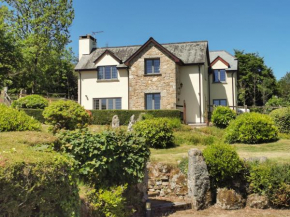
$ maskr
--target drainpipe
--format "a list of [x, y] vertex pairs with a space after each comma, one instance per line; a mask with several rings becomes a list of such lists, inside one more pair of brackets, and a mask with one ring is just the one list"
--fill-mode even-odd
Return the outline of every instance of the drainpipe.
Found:
[[198, 65], [199, 67], [199, 101], [200, 107], [199, 105], [200, 108], [200, 112], [199, 110], [200, 116], [200, 124], [201, 122], [201, 115], [202, 111], [201, 110], [201, 77], [200, 64]]
[[80, 105], [82, 105], [82, 86], [81, 75], [80, 70], [78, 70], [80, 82], [80, 87], [79, 87], [80, 89], [79, 93], [80, 91]]

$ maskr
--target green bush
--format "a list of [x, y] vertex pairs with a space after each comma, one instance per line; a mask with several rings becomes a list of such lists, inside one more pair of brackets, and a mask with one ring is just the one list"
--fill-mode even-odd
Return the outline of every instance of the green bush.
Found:
[[19, 111], [15, 109], [6, 106], [2, 104], [0, 104], [0, 132], [7, 131], [36, 131], [41, 129], [41, 125], [39, 122], [22, 111]]
[[[19, 217], [36, 216], [62, 216], [66, 217], [79, 216], [79, 199], [76, 174], [73, 170], [73, 161], [59, 154], [55, 153], [48, 158], [46, 157], [47, 153], [44, 153], [38, 162], [28, 162], [31, 161], [30, 156], [25, 156], [26, 161], [18, 161], [14, 159], [10, 161], [6, 158], [4, 162], [1, 159], [0, 174], [0, 187], [1, 191], [0, 198], [0, 209], [1, 216], [15, 216]], [[17, 155], [17, 146], [15, 151]]]
[[225, 141], [229, 143], [241, 143], [252, 144], [268, 142], [276, 141], [278, 138], [278, 130], [270, 116], [257, 113], [245, 113], [238, 116], [237, 119], [231, 122], [226, 130], [225, 137]]
[[82, 128], [87, 126], [90, 120], [90, 116], [89, 115], [83, 107], [77, 103], [73, 101], [68, 101], [60, 100], [55, 102], [54, 102], [47, 107], [45, 109], [43, 113], [44, 118], [46, 123], [51, 125], [53, 126], [53, 130], [54, 132], [60, 129], [64, 129], [71, 130]]
[[238, 154], [237, 153], [233, 147], [227, 144], [216, 144], [208, 146], [206, 149], [204, 149], [203, 153], [208, 169], [211, 179], [212, 180], [214, 185], [218, 187], [222, 187], [226, 186], [228, 182], [229, 182], [239, 175], [240, 173], [243, 169], [243, 163], [239, 158]]
[[138, 134], [145, 138], [147, 146], [149, 147], [156, 148], [165, 148], [172, 147], [174, 144], [174, 140], [173, 131], [171, 127], [169, 125], [168, 121], [162, 118], [155, 118], [153, 119], [149, 119], [137, 122], [134, 126], [134, 131]]
[[135, 119], [137, 119], [141, 113], [144, 113], [149, 114], [156, 118], [161, 117], [176, 118], [180, 118], [180, 111], [178, 110], [91, 110], [93, 118], [92, 124], [97, 125], [111, 125], [113, 115], [118, 115], [120, 121], [120, 125], [127, 125], [129, 122], [130, 118], [133, 114], [135, 115]]
[[95, 184], [93, 185], [110, 186], [136, 183], [144, 178], [144, 169], [150, 154], [149, 148], [145, 144], [144, 139], [129, 133], [119, 132], [105, 132], [98, 134], [93, 134], [86, 130], [78, 130], [76, 131], [69, 131], [61, 132], [58, 136], [62, 145], [62, 150], [65, 152], [70, 154], [78, 162], [77, 169], [85, 182]]
[[248, 180], [250, 184], [249, 193], [257, 193], [263, 195], [267, 195], [270, 201], [274, 206], [279, 207], [290, 207], [290, 164], [280, 164], [267, 162], [262, 164], [254, 163], [250, 164], [249, 169], [249, 173]]
[[228, 107], [222, 106], [217, 106], [214, 110], [212, 114], [211, 119], [214, 125], [220, 128], [226, 128], [231, 120], [235, 119], [236, 115], [236, 112]]
[[286, 107], [284, 108], [280, 108], [273, 111], [269, 114], [271, 118], [272, 118], [280, 133], [290, 133], [290, 107]]
[[127, 217], [132, 216], [133, 213], [134, 212], [126, 207], [127, 203], [126, 199], [123, 195], [124, 191], [125, 191], [127, 187], [126, 185], [124, 186], [118, 186], [110, 187], [109, 189], [105, 189], [93, 190], [88, 194], [88, 200], [90, 204], [90, 205], [93, 209], [93, 215], [99, 216], [114, 217]]
[[182, 158], [182, 159], [178, 165], [178, 167], [183, 174], [187, 176], [188, 174], [188, 157], [186, 157]]
[[46, 122], [45, 121], [45, 120], [42, 113], [43, 113], [44, 110], [42, 109], [21, 109], [21, 111], [23, 111], [28, 115], [32, 117], [42, 123]]
[[41, 96], [37, 95], [28, 95], [28, 96], [21, 98], [17, 99], [19, 100], [13, 101], [13, 102], [11, 106], [14, 108], [20, 108], [37, 109], [43, 109], [48, 106], [48, 100]]

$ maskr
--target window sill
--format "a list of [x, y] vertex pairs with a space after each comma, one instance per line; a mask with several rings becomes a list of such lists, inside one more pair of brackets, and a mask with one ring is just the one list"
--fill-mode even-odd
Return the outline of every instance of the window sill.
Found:
[[157, 74], [151, 73], [153, 74], [144, 74], [144, 77], [151, 76], [162, 76], [162, 74], [160, 73], [155, 73]]
[[103, 79], [99, 80], [99, 79], [95, 82], [99, 83], [100, 81], [100, 83], [105, 82], [118, 82], [121, 80], [117, 79]]

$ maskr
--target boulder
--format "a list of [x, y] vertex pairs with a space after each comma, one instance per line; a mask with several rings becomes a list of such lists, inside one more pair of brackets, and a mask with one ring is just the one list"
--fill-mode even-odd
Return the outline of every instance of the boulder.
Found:
[[247, 206], [252, 208], [261, 209], [265, 209], [269, 208], [269, 200], [267, 196], [260, 195], [256, 194], [252, 194], [248, 196], [247, 201]]
[[234, 210], [244, 208], [246, 201], [242, 196], [242, 195], [236, 192], [235, 190], [231, 189], [223, 188], [219, 188], [217, 191], [217, 199], [216, 206], [226, 210]]

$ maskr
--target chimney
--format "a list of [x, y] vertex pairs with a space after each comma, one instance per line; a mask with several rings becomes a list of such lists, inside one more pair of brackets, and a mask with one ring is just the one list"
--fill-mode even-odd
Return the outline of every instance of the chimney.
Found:
[[87, 55], [91, 53], [92, 49], [96, 48], [96, 39], [90, 35], [89, 34], [85, 36], [80, 36], [79, 39], [79, 60], [81, 59], [82, 55]]

